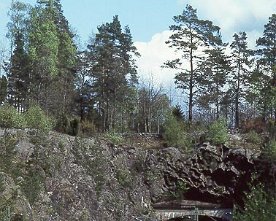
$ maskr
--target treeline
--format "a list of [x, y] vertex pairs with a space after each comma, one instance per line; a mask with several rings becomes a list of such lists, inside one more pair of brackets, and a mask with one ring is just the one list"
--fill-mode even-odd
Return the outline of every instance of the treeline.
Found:
[[130, 28], [121, 26], [118, 16], [114, 16], [112, 21], [98, 26], [98, 33], [91, 37], [85, 50], [79, 50], [75, 42], [76, 35], [71, 29], [68, 22], [63, 13], [60, 0], [49, 0], [47, 1], [38, 1], [34, 7], [19, 1], [13, 1], [9, 13], [10, 19], [7, 36], [11, 45], [11, 52], [9, 61], [4, 64], [6, 75], [1, 77], [1, 103], [8, 103], [16, 108], [18, 112], [25, 112], [34, 105], [40, 106], [45, 112], [56, 120], [56, 129], [62, 132], [66, 132], [69, 126], [78, 127], [86, 133], [109, 131], [125, 132], [130, 130], [138, 132], [159, 132], [170, 105], [169, 100], [162, 90], [153, 87], [152, 82], [138, 83], [135, 59], [139, 54], [133, 43]]
[[177, 86], [187, 92], [188, 96], [188, 118], [190, 122], [195, 118], [211, 120], [223, 117], [227, 119], [231, 126], [240, 127], [241, 121], [248, 119], [259, 117], [264, 121], [270, 119], [274, 122], [276, 119], [275, 91], [276, 81], [276, 43], [276, 15], [274, 14], [270, 17], [268, 22], [264, 27], [263, 36], [256, 40], [256, 50], [248, 49], [247, 34], [243, 32], [233, 34], [233, 41], [229, 43], [223, 43], [219, 28], [210, 21], [198, 18], [196, 9], [189, 5], [187, 5], [182, 14], [174, 17], [174, 25], [169, 26], [173, 33], [166, 43], [177, 51], [182, 57], [172, 60], [168, 60], [163, 67], [175, 69], [178, 72], [175, 77]]
[[[6, 76], [1, 76], [0, 103], [8, 103], [16, 108], [18, 112], [25, 112], [34, 105], [38, 105], [49, 115], [56, 120], [58, 130], [65, 132], [67, 125], [74, 124], [79, 125], [83, 131], [92, 132], [114, 131], [121, 132], [129, 131], [142, 132], [160, 132], [171, 108], [171, 103], [167, 95], [159, 88], [154, 87], [152, 82], [139, 83], [135, 59], [140, 56], [133, 42], [130, 29], [121, 25], [118, 16], [114, 16], [112, 21], [98, 26], [98, 32], [91, 37], [85, 50], [80, 50], [75, 43], [76, 34], [72, 31], [68, 22], [63, 13], [60, 0], [37, 1], [35, 7], [19, 1], [13, 1], [9, 12], [8, 37], [11, 47], [9, 59], [1, 65], [5, 70]], [[175, 24], [171, 25], [172, 34], [166, 43], [177, 51], [181, 58], [166, 61], [163, 68], [171, 68], [176, 70], [176, 85], [187, 93], [188, 113], [186, 117], [190, 123], [198, 121], [209, 122], [224, 116], [230, 125], [239, 128], [242, 122], [253, 117], [265, 121], [270, 120], [275, 121], [276, 117], [275, 87], [276, 83], [275, 63], [276, 53], [276, 15], [272, 15], [265, 26], [263, 36], [256, 40], [256, 50], [249, 50], [245, 31], [234, 34], [232, 43], [224, 43], [220, 34], [220, 28], [209, 21], [198, 18], [196, 10], [188, 4], [182, 14], [174, 17]]]

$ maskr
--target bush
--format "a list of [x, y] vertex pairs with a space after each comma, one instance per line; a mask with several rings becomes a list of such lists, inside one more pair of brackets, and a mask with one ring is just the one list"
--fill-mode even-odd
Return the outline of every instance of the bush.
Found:
[[26, 126], [26, 122], [23, 116], [19, 113], [17, 111], [15, 108], [7, 104], [4, 104], [4, 105], [0, 107], [0, 126], [4, 128], [23, 128]]
[[70, 129], [70, 122], [68, 118], [65, 114], [61, 114], [63, 115], [60, 115], [57, 121], [55, 128], [55, 130], [61, 133], [68, 133]]
[[187, 151], [188, 150], [191, 148], [192, 144], [192, 142], [190, 138], [189, 139], [186, 132], [185, 132], [183, 123], [177, 120], [173, 115], [169, 115], [166, 120], [164, 126], [164, 137], [165, 139], [168, 143], [168, 145], [178, 147]]
[[239, 210], [235, 209], [234, 214], [234, 221], [251, 221], [255, 220], [262, 221], [269, 221], [276, 220], [276, 199], [273, 198], [268, 195], [264, 190], [263, 186], [259, 185], [261, 186], [254, 187], [252, 188], [250, 193], [246, 195], [244, 210]]
[[124, 137], [123, 139], [122, 135], [112, 132], [109, 132], [105, 134], [105, 136], [108, 140], [108, 141], [112, 143], [112, 144], [119, 145], [123, 144], [124, 140]]
[[53, 125], [50, 118], [46, 116], [46, 115], [43, 111], [39, 106], [31, 106], [24, 115], [27, 123], [27, 127], [37, 129], [45, 132], [49, 132], [52, 128], [52, 124]]
[[256, 131], [253, 130], [249, 131], [246, 135], [246, 141], [251, 143], [254, 144], [260, 144], [262, 143], [262, 139], [261, 137]]
[[132, 181], [131, 179], [131, 175], [129, 171], [125, 169], [119, 169], [118, 171], [117, 169], [115, 176], [116, 174], [116, 179], [117, 179], [119, 184], [124, 187], [126, 188], [131, 186]]
[[228, 140], [229, 136], [227, 131], [226, 122], [224, 119], [218, 119], [218, 120], [213, 122], [209, 127], [208, 132], [208, 137], [213, 144], [218, 145], [223, 144]]
[[85, 135], [89, 135], [87, 136], [94, 134], [96, 131], [96, 127], [94, 123], [88, 120], [85, 120], [81, 122], [81, 132]]
[[271, 140], [264, 150], [263, 149], [263, 153], [266, 159], [273, 161], [276, 161], [276, 140]]
[[70, 122], [70, 129], [69, 134], [73, 136], [77, 136], [79, 134], [80, 128], [80, 124], [79, 119], [76, 118], [71, 121]]

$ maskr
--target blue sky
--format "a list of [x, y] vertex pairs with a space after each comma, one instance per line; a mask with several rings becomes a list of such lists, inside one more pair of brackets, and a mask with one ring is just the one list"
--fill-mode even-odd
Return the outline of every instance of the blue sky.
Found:
[[[151, 78], [158, 83], [169, 85], [173, 85], [173, 79], [175, 72], [159, 68], [166, 61], [177, 55], [164, 43], [171, 34], [168, 30], [169, 25], [173, 24], [172, 16], [181, 14], [187, 3], [196, 8], [200, 19], [207, 19], [212, 21], [221, 28], [221, 31], [224, 41], [231, 42], [233, 34], [240, 31], [246, 31], [248, 35], [248, 41], [251, 48], [255, 46], [256, 39], [262, 35], [264, 25], [268, 22], [268, 18], [274, 13], [276, 13], [276, 0], [61, 0], [63, 7], [64, 13], [72, 27], [80, 37], [81, 41], [85, 43], [92, 32], [96, 32], [99, 25], [106, 22], [111, 22], [113, 15], [118, 15], [122, 25], [129, 25], [135, 45], [142, 56], [137, 60], [138, 72], [142, 78]], [[10, 6], [11, 0], [0, 0], [0, 48], [7, 47], [8, 42], [4, 37], [6, 33], [7, 13]], [[21, 0], [24, 2], [34, 4], [37, 0]]]
[[[111, 21], [113, 15], [118, 15], [122, 25], [129, 25], [133, 36], [134, 41], [140, 41], [145, 42], [150, 41], [154, 34], [167, 30], [172, 21], [172, 17], [181, 13], [186, 4], [190, 4], [194, 7], [198, 9], [198, 17], [211, 20], [222, 28], [222, 32], [224, 39], [230, 39], [233, 34], [230, 32], [241, 31], [256, 32], [260, 31], [270, 15], [276, 11], [276, 0], [61, 0], [63, 7], [64, 13], [72, 26], [80, 36], [82, 41], [86, 41], [91, 33], [97, 31], [97, 26], [103, 23]], [[6, 24], [8, 20], [7, 15], [11, 0], [0, 0], [0, 28], [1, 36], [3, 39]], [[34, 5], [37, 0], [21, 0], [24, 2]]]
[[[174, 15], [181, 13], [182, 9], [181, 5], [178, 1], [170, 0], [77, 0], [61, 0], [63, 7], [64, 13], [73, 28], [80, 36], [83, 41], [86, 41], [91, 33], [97, 31], [97, 26], [103, 23], [111, 21], [114, 15], [119, 15], [119, 18], [123, 26], [127, 25], [130, 27], [134, 41], [149, 41], [154, 34], [167, 29], [170, 24]], [[1, 33], [4, 29], [8, 19], [6, 15], [12, 0], [0, 0], [0, 27]], [[34, 5], [37, 0], [21, 0], [24, 2]]]

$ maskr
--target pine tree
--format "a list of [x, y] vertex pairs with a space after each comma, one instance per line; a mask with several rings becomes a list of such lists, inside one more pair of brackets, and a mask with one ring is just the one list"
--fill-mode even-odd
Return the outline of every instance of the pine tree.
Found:
[[253, 53], [248, 49], [247, 42], [247, 36], [245, 32], [240, 32], [239, 34], [235, 33], [233, 36], [234, 39], [230, 46], [232, 50], [231, 52], [231, 56], [232, 70], [233, 70], [232, 75], [231, 84], [235, 92], [235, 102], [235, 127], [238, 128], [240, 124], [240, 104], [241, 100], [245, 95], [244, 90], [245, 90], [248, 83], [248, 79], [250, 70], [251, 63], [250, 57]]
[[101, 126], [103, 130], [115, 129], [115, 122], [124, 122], [124, 117], [129, 113], [124, 113], [125, 111], [130, 112], [132, 100], [131, 98], [134, 93], [133, 86], [137, 80], [135, 62], [133, 55], [137, 55], [136, 49], [133, 44], [131, 35], [128, 27], [127, 26], [123, 32], [118, 16], [114, 16], [113, 21], [102, 25], [98, 27], [98, 33], [88, 47], [91, 57], [94, 61], [94, 65], [91, 71], [93, 79], [93, 88], [98, 107], [98, 111], [102, 119]]
[[260, 88], [260, 94], [262, 102], [261, 101], [262, 107], [262, 111], [265, 118], [268, 117], [268, 112], [272, 112], [274, 116], [273, 116], [276, 121], [276, 62], [276, 14], [274, 14], [269, 18], [269, 22], [264, 26], [264, 30], [263, 37], [257, 38], [257, 73], [260, 75], [262, 84], [262, 88]]
[[12, 55], [10, 63], [10, 68], [8, 74], [7, 73], [8, 79], [8, 83], [9, 103], [11, 104], [15, 107], [17, 108], [18, 112], [20, 112], [24, 111], [26, 107], [28, 102], [27, 100], [29, 88], [29, 81], [28, 56], [25, 51], [24, 46], [23, 35], [19, 32], [15, 37], [15, 48]]
[[5, 101], [7, 97], [7, 90], [8, 82], [6, 77], [4, 76], [3, 75], [0, 79], [0, 104], [3, 104]]
[[[170, 26], [170, 30], [175, 32], [170, 36], [170, 40], [166, 42], [170, 47], [175, 48], [177, 52], [182, 53], [182, 57], [174, 60], [168, 61], [165, 63], [165, 67], [175, 69], [179, 71], [175, 77], [178, 87], [188, 91], [189, 101], [188, 100], [189, 106], [189, 120], [191, 123], [193, 116], [193, 110], [195, 90], [197, 86], [197, 80], [198, 72], [196, 68], [196, 64], [198, 60], [200, 60], [199, 56], [197, 52], [202, 50], [202, 47], [207, 47], [216, 43], [220, 41], [219, 32], [219, 27], [213, 25], [211, 21], [206, 20], [202, 20], [197, 17], [197, 11], [191, 5], [187, 5], [182, 14], [174, 17], [175, 25]], [[189, 69], [183, 68], [182, 64], [187, 60], [189, 64]]]
[[199, 104], [202, 104], [203, 100], [203, 106], [207, 106], [209, 109], [213, 104], [216, 108], [216, 119], [219, 119], [220, 115], [220, 107], [225, 93], [224, 91], [224, 87], [226, 83], [228, 74], [230, 70], [230, 64], [229, 60], [225, 54], [224, 49], [225, 51], [225, 46], [217, 46], [205, 51], [206, 57], [199, 66], [201, 72], [201, 76], [199, 78], [199, 85], [200, 89], [199, 98]]
[[57, 30], [57, 35], [59, 40], [58, 51], [58, 56], [57, 54], [58, 59], [57, 63], [58, 73], [53, 85], [52, 90], [52, 96], [56, 98], [54, 100], [53, 98], [52, 111], [66, 113], [70, 112], [74, 96], [74, 92], [75, 86], [74, 84], [75, 78], [77, 55], [77, 49], [73, 39], [74, 35], [70, 29], [68, 21], [63, 14], [62, 6], [59, 0], [54, 0], [52, 4], [53, 10], [54, 10], [53, 17]]
[[19, 1], [12, 1], [10, 10], [8, 14], [10, 18], [8, 25], [8, 30], [7, 37], [9, 38], [11, 47], [11, 55], [9, 63], [6, 67], [7, 76], [8, 80], [8, 97], [9, 103], [16, 107], [19, 112], [24, 111], [28, 102], [27, 98], [29, 89], [29, 67], [28, 56], [26, 52], [26, 44], [28, 32], [27, 33], [28, 28], [29, 12], [30, 6], [26, 4]]

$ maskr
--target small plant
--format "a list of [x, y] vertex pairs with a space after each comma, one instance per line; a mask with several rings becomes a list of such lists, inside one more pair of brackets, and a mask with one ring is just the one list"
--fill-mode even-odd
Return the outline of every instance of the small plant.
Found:
[[0, 176], [0, 193], [2, 193], [5, 189], [4, 181], [4, 177], [1, 173]]
[[131, 181], [131, 175], [129, 171], [124, 169], [124, 170], [122, 169], [120, 169], [116, 171], [116, 177], [120, 185], [126, 188], [126, 187], [130, 187], [132, 182], [131, 183], [132, 179]]
[[3, 206], [5, 207], [1, 207], [0, 210], [0, 220], [3, 221], [10, 221], [11, 219], [11, 210], [9, 206]]
[[168, 143], [168, 145], [178, 147], [186, 151], [190, 150], [192, 145], [192, 141], [191, 140], [187, 135], [187, 134], [184, 129], [184, 125], [182, 121], [177, 120], [177, 118], [172, 115], [168, 115], [166, 121], [165, 120], [164, 131], [165, 129], [164, 136], [165, 139]]
[[57, 120], [56, 127], [55, 125], [55, 130], [62, 133], [68, 133], [70, 128], [70, 122], [68, 118], [65, 114], [62, 114]]
[[276, 161], [276, 140], [271, 140], [264, 150], [263, 149], [263, 153], [265, 157], [266, 158], [272, 161]]
[[37, 200], [41, 191], [42, 187], [42, 184], [44, 181], [40, 171], [35, 168], [29, 168], [28, 173], [24, 178], [24, 182], [22, 184], [22, 189], [24, 193], [28, 199], [31, 204], [34, 204]]
[[76, 118], [71, 121], [70, 122], [70, 130], [69, 134], [73, 136], [77, 136], [79, 134], [80, 128], [80, 124], [79, 119]]
[[208, 137], [211, 142], [216, 145], [220, 145], [225, 143], [228, 140], [229, 136], [227, 131], [226, 122], [224, 119], [218, 119], [218, 120], [213, 122], [209, 127], [208, 132]]
[[20, 113], [19, 114], [15, 108], [7, 104], [4, 104], [4, 105], [0, 107], [0, 127], [7, 128], [24, 128], [26, 125], [26, 123], [24, 118]]
[[262, 139], [261, 137], [256, 131], [252, 130], [250, 131], [246, 134], [246, 141], [252, 143], [252, 144], [256, 144], [260, 145], [262, 143]]
[[178, 199], [183, 199], [185, 193], [187, 192], [188, 188], [186, 183], [182, 180], [178, 180], [176, 184], [176, 188], [174, 193], [174, 197]]
[[110, 142], [113, 144], [117, 145], [121, 145], [123, 143], [124, 139], [120, 134], [109, 132], [110, 133], [106, 133], [105, 136], [108, 140]]
[[88, 120], [85, 120], [81, 122], [81, 131], [84, 135], [88, 135], [88, 136], [92, 135], [96, 132], [97, 128], [96, 130], [96, 125], [92, 122]]
[[52, 128], [52, 123], [50, 118], [46, 116], [46, 115], [42, 109], [38, 106], [31, 106], [24, 115], [27, 123], [27, 127], [32, 128], [46, 132], [49, 132]]
[[234, 221], [241, 221], [239, 220], [247, 221], [251, 221], [255, 220], [262, 221], [269, 221], [276, 220], [276, 199], [271, 197], [264, 191], [264, 187], [260, 185], [259, 186], [251, 188], [251, 192], [246, 195], [245, 204], [244, 209], [239, 209], [235, 208], [234, 213]]

